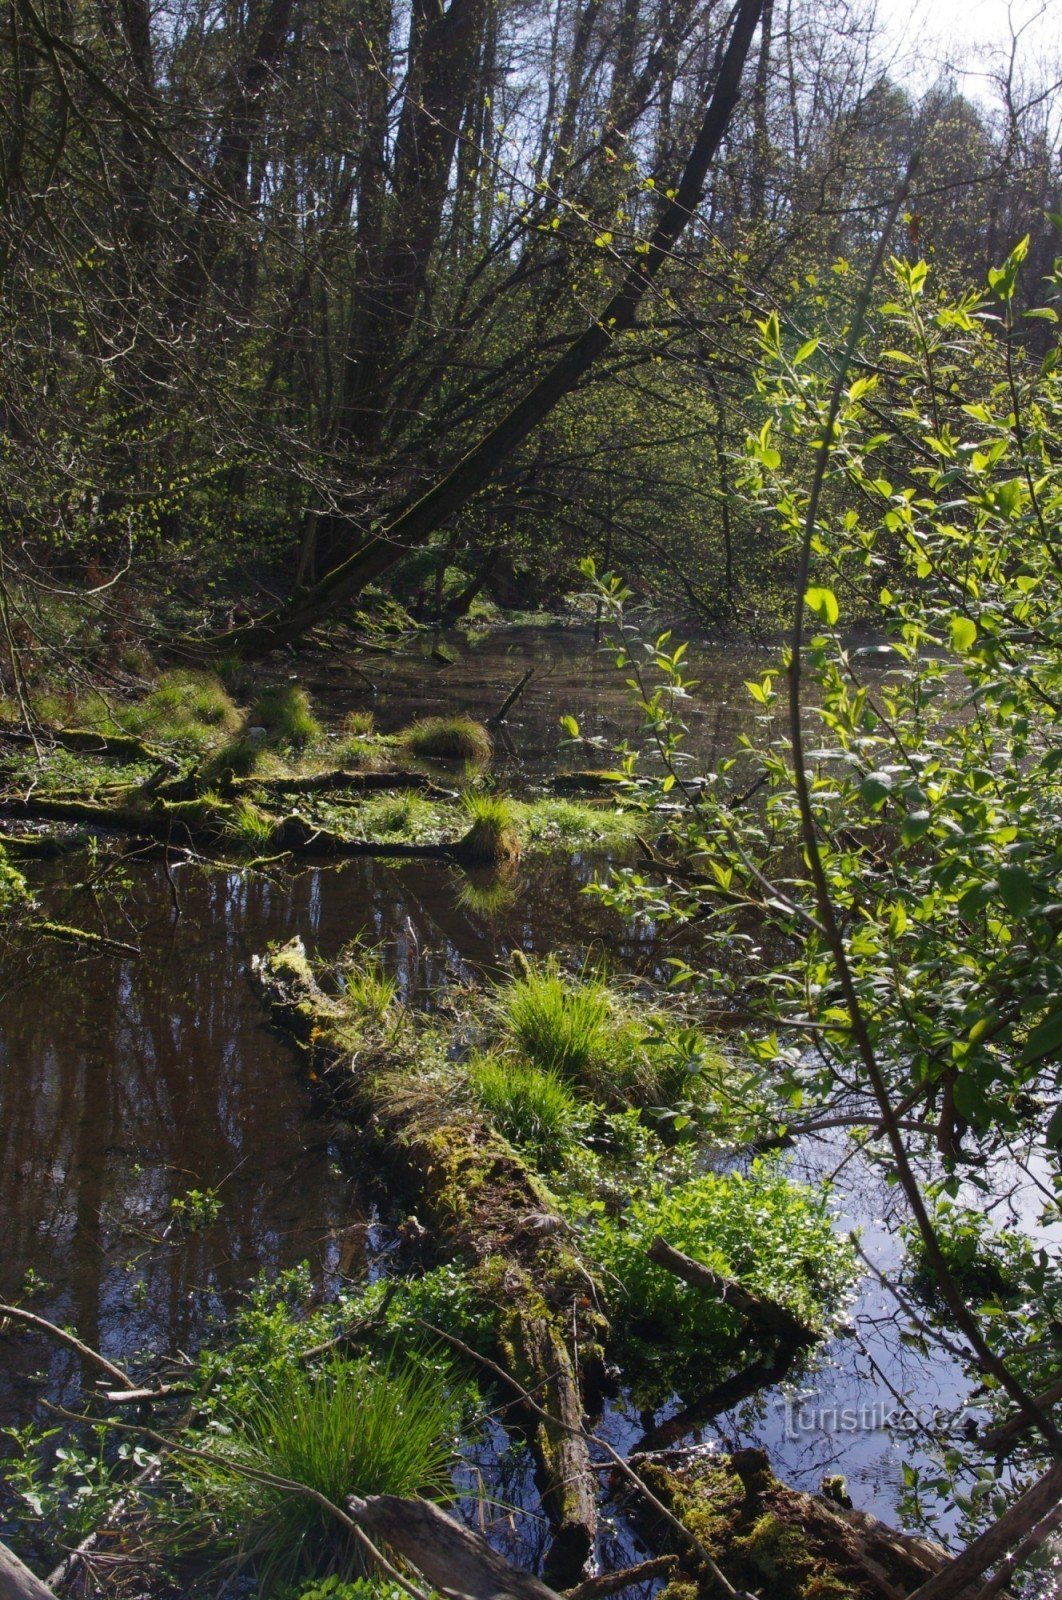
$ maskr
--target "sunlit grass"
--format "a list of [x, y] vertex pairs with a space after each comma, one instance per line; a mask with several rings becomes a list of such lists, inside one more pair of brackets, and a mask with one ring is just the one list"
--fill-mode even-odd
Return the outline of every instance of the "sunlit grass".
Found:
[[249, 726], [263, 726], [269, 738], [275, 744], [299, 748], [323, 738], [323, 729], [313, 710], [309, 695], [304, 689], [296, 685], [282, 685], [266, 689], [256, 698], [249, 715]]
[[459, 843], [460, 855], [471, 861], [494, 863], [514, 860], [520, 854], [520, 835], [516, 811], [506, 796], [473, 791], [469, 791], [461, 799], [470, 821], [469, 830]]
[[483, 725], [465, 715], [427, 717], [419, 720], [398, 735], [398, 742], [417, 757], [482, 764], [489, 760], [492, 750], [490, 735]]
[[116, 711], [114, 720], [122, 729], [148, 738], [184, 740], [202, 745], [208, 745], [236, 735], [241, 725], [240, 713], [220, 681], [211, 674], [180, 670], [165, 674], [144, 700]]
[[467, 1065], [468, 1079], [476, 1099], [489, 1116], [497, 1129], [513, 1144], [527, 1151], [539, 1165], [547, 1169], [556, 1167], [586, 1127], [586, 1112], [565, 1080], [555, 1070], [544, 1070], [512, 1056], [483, 1055], [472, 1058]]
[[360, 1549], [335, 1517], [308, 1497], [274, 1490], [239, 1476], [237, 1466], [265, 1472], [311, 1487], [341, 1509], [347, 1497], [380, 1494], [449, 1498], [457, 1409], [445, 1374], [373, 1368], [367, 1361], [347, 1362], [334, 1360], [317, 1373], [289, 1361], [268, 1372], [234, 1418], [222, 1448], [235, 1468], [205, 1467], [201, 1481], [207, 1509], [215, 1507], [244, 1560], [253, 1562], [262, 1595], [307, 1577], [354, 1574], [360, 1569]]

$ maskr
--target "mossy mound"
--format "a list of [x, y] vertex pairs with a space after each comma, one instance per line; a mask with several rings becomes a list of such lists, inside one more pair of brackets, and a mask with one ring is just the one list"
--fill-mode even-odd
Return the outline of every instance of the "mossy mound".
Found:
[[[822, 1498], [788, 1488], [774, 1476], [764, 1452], [748, 1448], [728, 1456], [704, 1453], [686, 1461], [676, 1452], [676, 1465], [653, 1462], [641, 1469], [644, 1479], [660, 1501], [676, 1514], [737, 1589], [770, 1596], [772, 1600], [895, 1600], [896, 1594], [910, 1594], [947, 1563], [946, 1552], [930, 1542], [899, 1533], [863, 1512], [841, 1510]], [[668, 1600], [705, 1600], [719, 1593], [710, 1573], [659, 1515], [638, 1513], [653, 1544], [677, 1552], [681, 1567], [663, 1592]]]

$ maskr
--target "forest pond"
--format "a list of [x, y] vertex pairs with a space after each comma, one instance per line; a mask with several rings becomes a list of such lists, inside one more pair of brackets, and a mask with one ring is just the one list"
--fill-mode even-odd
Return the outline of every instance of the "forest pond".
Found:
[[[249, 980], [251, 956], [296, 933], [326, 957], [357, 936], [380, 948], [406, 999], [429, 1007], [450, 984], [473, 981], [503, 967], [511, 950], [556, 951], [574, 962], [605, 959], [614, 972], [656, 977], [675, 937], [631, 928], [579, 890], [609, 863], [606, 856], [556, 854], [523, 862], [506, 902], [485, 910], [464, 893], [465, 874], [441, 862], [362, 859], [281, 876], [148, 863], [121, 866], [123, 881], [106, 919], [109, 934], [123, 936], [112, 910], [119, 902], [142, 951], [138, 960], [79, 956], [64, 946], [35, 944], [8, 954], [2, 973], [0, 1227], [3, 1298], [33, 1291], [32, 1306], [112, 1357], [194, 1349], [220, 1311], [255, 1276], [308, 1260], [323, 1294], [343, 1280], [385, 1271], [404, 1214], [336, 1121], [317, 1115], [289, 1045], [272, 1030]], [[819, 1351], [795, 1385], [767, 1390], [714, 1419], [645, 1417], [615, 1400], [600, 1426], [613, 1441], [634, 1448], [643, 1435], [763, 1446], [783, 1481], [816, 1491], [825, 1473], [843, 1474], [856, 1505], [894, 1522], [902, 1520], [902, 1464], [918, 1461], [927, 1398], [961, 1434], [967, 1388], [959, 1365], [937, 1346], [920, 1353], [889, 1296], [868, 1273], [853, 1302], [846, 1332]], [[437, 709], [489, 715], [530, 665], [536, 669], [495, 751], [498, 778], [519, 794], [579, 757], [561, 746], [560, 715], [609, 740], [636, 731], [622, 678], [586, 632], [526, 627], [447, 643], [451, 661], [422, 654], [362, 656], [355, 671], [336, 664], [302, 676], [325, 714], [372, 706], [383, 729]], [[885, 1272], [895, 1261], [896, 1198], [872, 1169], [825, 1136], [785, 1154], [794, 1174], [816, 1184], [836, 1169], [837, 1228], [859, 1228], [863, 1251]], [[739, 650], [700, 650], [691, 742], [706, 767], [731, 748], [752, 710], [741, 683], [765, 662]], [[44, 1401], [73, 1402], [84, 1377], [74, 1356], [52, 1345], [19, 1339], [8, 1344], [0, 1372], [0, 1425], [40, 1416]], [[99, 869], [78, 855], [35, 872], [35, 887], [49, 915], [90, 925], [94, 892], [77, 886]], [[516, 1555], [534, 1555], [536, 1521], [516, 1515], [505, 1521], [505, 1542]], [[519, 1503], [528, 1464], [510, 1462], [506, 1496]], [[919, 1415], [903, 1416], [906, 1394], [918, 1395]]]

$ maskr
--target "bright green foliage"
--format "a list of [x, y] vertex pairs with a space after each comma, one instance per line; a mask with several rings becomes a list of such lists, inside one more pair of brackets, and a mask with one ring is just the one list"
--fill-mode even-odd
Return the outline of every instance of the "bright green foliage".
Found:
[[[1037, 1249], [1027, 1235], [1012, 1228], [994, 1229], [984, 1212], [942, 1197], [933, 1213], [934, 1228], [951, 1271], [963, 1294], [973, 1303], [1016, 1309], [1030, 1302], [1045, 1322], [1050, 1314], [1062, 1308], [1062, 1276], [1046, 1248]], [[905, 1230], [912, 1280], [918, 1292], [940, 1309], [939, 1291], [920, 1234], [908, 1224]]]
[[359, 1550], [337, 1519], [312, 1499], [259, 1485], [236, 1470], [241, 1466], [273, 1474], [313, 1488], [341, 1508], [347, 1495], [389, 1494], [447, 1497], [453, 1492], [449, 1473], [458, 1416], [450, 1386], [436, 1374], [421, 1374], [402, 1368], [375, 1368], [366, 1361], [346, 1362], [336, 1359], [316, 1372], [295, 1361], [270, 1371], [227, 1423], [230, 1433], [220, 1436], [220, 1450], [232, 1460], [234, 1469], [202, 1467], [201, 1496], [244, 1559], [254, 1561], [263, 1594], [305, 1575], [353, 1575], [359, 1567]]
[[589, 975], [577, 981], [562, 974], [556, 961], [551, 960], [541, 966], [529, 968], [499, 992], [498, 1005], [501, 1022], [532, 1063], [571, 1081], [588, 1085], [595, 1081], [608, 1057], [612, 1041], [613, 1001], [606, 983]]
[[378, 959], [354, 951], [354, 958], [340, 967], [338, 978], [345, 1006], [356, 1015], [359, 1021], [383, 1021], [397, 994], [397, 980], [385, 972]]
[[622, 1219], [590, 1214], [588, 1248], [606, 1271], [602, 1281], [613, 1286], [611, 1310], [631, 1358], [643, 1395], [662, 1400], [672, 1384], [691, 1393], [704, 1388], [718, 1367], [748, 1342], [741, 1318], [720, 1300], [686, 1284], [649, 1260], [646, 1249], [657, 1235], [716, 1272], [740, 1280], [745, 1287], [780, 1302], [811, 1326], [825, 1327], [854, 1276], [851, 1248], [833, 1232], [825, 1194], [791, 1182], [776, 1166], [756, 1162], [749, 1173], [705, 1174], [685, 1182], [662, 1182], [634, 1199]]
[[235, 735], [240, 727], [240, 714], [219, 680], [211, 674], [180, 670], [165, 674], [143, 702], [121, 709], [114, 717], [123, 730], [154, 738], [181, 740], [200, 745], [212, 744], [222, 737]]
[[546, 1170], [556, 1167], [587, 1127], [587, 1113], [567, 1083], [553, 1068], [544, 1070], [509, 1056], [485, 1055], [472, 1058], [467, 1065], [468, 1077], [475, 1097], [501, 1133], [515, 1145], [526, 1151], [537, 1165]]
[[257, 697], [249, 714], [249, 725], [264, 727], [271, 742], [278, 745], [300, 748], [323, 737], [323, 730], [312, 708], [310, 698], [306, 691], [297, 685], [281, 685], [266, 689]]
[[400, 741], [413, 755], [423, 758], [482, 764], [489, 760], [492, 748], [489, 732], [483, 725], [466, 716], [455, 715], [425, 718], [415, 723], [398, 736]]

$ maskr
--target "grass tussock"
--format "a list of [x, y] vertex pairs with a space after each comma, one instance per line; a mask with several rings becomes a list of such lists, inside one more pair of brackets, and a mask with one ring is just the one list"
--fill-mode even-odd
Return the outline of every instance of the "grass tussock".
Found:
[[221, 682], [212, 674], [183, 670], [166, 673], [145, 699], [122, 710], [115, 718], [122, 730], [152, 739], [169, 739], [207, 746], [237, 735], [241, 725], [240, 713]]
[[367, 957], [358, 952], [349, 963], [341, 968], [339, 975], [340, 991], [347, 1010], [355, 1015], [360, 1022], [370, 1021], [382, 1024], [396, 997], [398, 986], [396, 980], [385, 972], [379, 960], [373, 956]]
[[370, 839], [397, 837], [409, 842], [416, 842], [437, 828], [437, 814], [431, 804], [413, 790], [394, 794], [382, 794], [357, 808], [357, 831], [360, 837]]
[[533, 1064], [566, 1080], [587, 1084], [597, 1075], [597, 1069], [608, 1055], [613, 1017], [612, 998], [604, 982], [591, 977], [576, 981], [563, 974], [555, 960], [550, 960], [540, 966], [529, 967], [501, 989], [496, 1000], [502, 1026]]
[[398, 736], [398, 740], [412, 755], [422, 758], [478, 764], [485, 764], [492, 754], [492, 745], [489, 733], [485, 726], [466, 716], [453, 715], [424, 718], [414, 723]]
[[270, 742], [277, 745], [302, 748], [323, 738], [323, 729], [314, 712], [310, 698], [306, 691], [297, 685], [279, 685], [264, 690], [256, 699], [249, 714], [248, 725], [263, 727]]
[[362, 738], [370, 736], [375, 732], [375, 719], [373, 710], [350, 710], [345, 717], [342, 726], [343, 735], [354, 738]]
[[353, 1576], [360, 1570], [359, 1548], [331, 1514], [309, 1498], [273, 1490], [238, 1474], [241, 1466], [306, 1484], [340, 1507], [349, 1495], [387, 1494], [449, 1498], [457, 1409], [446, 1373], [374, 1368], [368, 1361], [348, 1362], [335, 1359], [317, 1373], [290, 1361], [269, 1371], [232, 1421], [223, 1448], [234, 1468], [204, 1467], [200, 1486], [209, 1511], [216, 1511], [242, 1561], [253, 1564], [263, 1596], [310, 1577]]
[[469, 791], [463, 797], [463, 804], [470, 820], [470, 827], [457, 846], [457, 850], [462, 859], [472, 862], [486, 864], [497, 864], [515, 861], [520, 856], [521, 842], [517, 815], [511, 802], [504, 796]]
[[513, 1056], [485, 1055], [473, 1057], [467, 1064], [468, 1078], [474, 1097], [503, 1136], [530, 1155], [542, 1170], [555, 1169], [586, 1129], [587, 1113], [570, 1087], [556, 1071], [541, 1069]]

